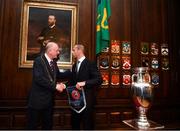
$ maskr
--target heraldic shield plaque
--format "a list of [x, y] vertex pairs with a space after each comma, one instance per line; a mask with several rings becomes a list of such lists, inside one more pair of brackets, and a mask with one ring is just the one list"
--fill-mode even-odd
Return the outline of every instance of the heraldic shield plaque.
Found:
[[80, 90], [77, 89], [76, 86], [70, 86], [66, 88], [66, 92], [67, 90], [69, 104], [72, 109], [73, 110], [78, 113], [81, 113], [86, 107], [86, 102], [84, 90], [83, 88]]

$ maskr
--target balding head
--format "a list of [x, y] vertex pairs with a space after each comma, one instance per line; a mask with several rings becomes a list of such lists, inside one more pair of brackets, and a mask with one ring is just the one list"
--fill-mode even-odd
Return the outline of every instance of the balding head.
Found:
[[59, 46], [54, 42], [50, 42], [46, 45], [45, 52], [51, 59], [57, 58], [57, 57], [59, 54]]
[[48, 44], [46, 46], [45, 51], [46, 53], [50, 51], [48, 50], [50, 50], [54, 47], [57, 46], [55, 47], [59, 46], [54, 42], [48, 42]]

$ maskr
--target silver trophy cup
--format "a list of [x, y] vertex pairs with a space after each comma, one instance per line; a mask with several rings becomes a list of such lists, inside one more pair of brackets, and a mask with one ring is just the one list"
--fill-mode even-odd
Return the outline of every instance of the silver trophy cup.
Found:
[[151, 78], [148, 71], [149, 70], [148, 67], [136, 67], [133, 72], [132, 79], [131, 90], [133, 102], [137, 110], [138, 114], [138, 119], [128, 120], [124, 120], [123, 122], [128, 125], [136, 129], [160, 129], [165, 127], [154, 122], [147, 119], [146, 113], [147, 111], [150, 107], [152, 103], [153, 95], [153, 87], [151, 84]]

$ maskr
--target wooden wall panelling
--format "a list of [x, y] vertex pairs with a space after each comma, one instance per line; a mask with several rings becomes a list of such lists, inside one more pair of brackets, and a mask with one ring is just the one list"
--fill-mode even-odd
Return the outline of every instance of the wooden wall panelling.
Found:
[[27, 122], [26, 113], [24, 112], [15, 112], [13, 113], [13, 117], [12, 130], [13, 128], [18, 129], [25, 129], [26, 125], [27, 127]]
[[58, 112], [54, 112], [53, 117], [53, 125], [55, 129], [56, 129], [60, 128], [63, 124], [63, 114], [62, 114]]
[[91, 44], [92, 46], [91, 31], [92, 31], [91, 27], [92, 23], [91, 24], [92, 20], [91, 9], [92, 9], [91, 7], [92, 5], [90, 0], [85, 1], [83, 0], [79, 0], [79, 25], [78, 38], [78, 42], [85, 45], [86, 52], [86, 56], [89, 58], [91, 57], [91, 53], [94, 51], [90, 50], [92, 48]]
[[180, 15], [179, 17], [178, 13], [180, 10], [179, 5], [177, 0], [173, 0], [171, 1], [167, 1], [168, 5], [167, 3], [168, 13], [167, 11], [168, 16], [167, 20], [168, 22], [168, 37], [170, 48], [170, 54], [171, 52], [170, 59], [170, 64], [171, 62], [170, 68], [171, 66], [170, 73], [170, 83], [171, 87], [169, 88], [168, 89], [168, 97], [172, 99], [177, 98], [175, 99], [179, 98], [180, 86], [180, 81], [179, 83], [180, 77], [180, 60], [179, 62], [180, 54], [180, 47], [179, 43], [180, 25], [179, 26], [180, 20]]
[[63, 121], [64, 119], [64, 126], [63, 124], [64, 129], [70, 129], [71, 128], [70, 124], [71, 125], [70, 121], [71, 123], [71, 114], [70, 113], [68, 114], [64, 114]]
[[119, 41], [126, 40], [130, 40], [131, 36], [131, 13], [130, 0], [112, 0], [111, 3], [111, 15], [109, 23], [110, 33], [110, 39], [113, 40], [121, 40]]
[[96, 52], [95, 54], [96, 46], [96, 17], [97, 19], [96, 15], [97, 17], [96, 10], [96, 2], [97, 1], [93, 0], [91, 2], [91, 42], [92, 40], [91, 47], [91, 51], [92, 49], [91, 53], [91, 57], [89, 57], [90, 59], [96, 61], [97, 60], [96, 57]]
[[115, 125], [120, 123], [121, 121], [121, 112], [111, 112], [110, 115], [110, 121], [112, 125], [114, 124]]
[[11, 127], [12, 118], [11, 120], [10, 114], [3, 112], [1, 112], [0, 115], [0, 123], [1, 121], [0, 125], [0, 129], [9, 129], [9, 127]]
[[[0, 8], [1, 6], [0, 11], [0, 15], [1, 13], [0, 18], [0, 61], [3, 61], [1, 60], [2, 52], [2, 50], [1, 52], [2, 48], [2, 44], [3, 32], [3, 16], [4, 16], [2, 12], [4, 11], [3, 5], [4, 7], [4, 1], [0, 1], [0, 6], [1, 4]], [[0, 83], [3, 83], [1, 82], [2, 72], [2, 66], [1, 68], [2, 62], [0, 62]], [[0, 97], [2, 95], [1, 91], [0, 93]]]
[[132, 63], [133, 63], [132, 67], [140, 66], [139, 63], [140, 63], [140, 59], [136, 59], [139, 58], [140, 58], [140, 52], [138, 52], [139, 48], [140, 36], [140, 30], [139, 25], [142, 24], [140, 20], [140, 16], [141, 2], [138, 0], [131, 0], [131, 4], [130, 2], [131, 6], [131, 34], [132, 48], [133, 52], [132, 50]]
[[[2, 59], [1, 70], [2, 75], [1, 80], [4, 82], [1, 82], [1, 87], [0, 89], [2, 94], [1, 97], [3, 99], [7, 99], [12, 98], [16, 99], [21, 98], [27, 96], [27, 87], [29, 87], [31, 83], [29, 82], [28, 84], [28, 75], [26, 75], [26, 71], [20, 72], [22, 71], [18, 69], [18, 57], [19, 43], [20, 23], [21, 5], [21, 1], [10, 1], [6, 0], [8, 1], [4, 1], [4, 11], [2, 15], [4, 16], [3, 21], [3, 38], [0, 40], [2, 41], [1, 46], [1, 53], [3, 57], [0, 58]], [[23, 82], [27, 81], [26, 82], [26, 83]]]
[[109, 125], [108, 120], [108, 114], [105, 112], [98, 112], [100, 113], [96, 113], [95, 116], [96, 116], [95, 119], [95, 123], [97, 123], [97, 125], [101, 127], [101, 126], [104, 127], [105, 127]]
[[[180, 116], [178, 110], [179, 102], [179, 97], [180, 86], [178, 81], [179, 75], [179, 70], [180, 62], [176, 60], [180, 58], [179, 50], [180, 50], [178, 42], [179, 38], [178, 35], [179, 31], [177, 28], [179, 24], [179, 18], [177, 13], [179, 10], [176, 0], [112, 0], [111, 4], [112, 10], [111, 18], [109, 22], [111, 39], [126, 40], [130, 40], [132, 43], [132, 67], [139, 66], [140, 62], [140, 55], [138, 51], [140, 47], [140, 42], [142, 41], [162, 43], [167, 42], [170, 49], [170, 61], [171, 63], [170, 72], [161, 73], [162, 81], [159, 88], [156, 89], [156, 95], [153, 106], [149, 111], [149, 117], [155, 120], [164, 122], [168, 121], [169, 122], [178, 121]], [[23, 69], [18, 68], [19, 47], [21, 7], [23, 3], [23, 0], [1, 0], [0, 3], [0, 79], [0, 129], [24, 129], [26, 122], [26, 100], [28, 92], [31, 86], [32, 76], [32, 69]], [[111, 89], [98, 89], [97, 96], [96, 113], [95, 117], [97, 129], [118, 127], [118, 122], [127, 119], [134, 118], [136, 113], [131, 100], [129, 92], [129, 89]], [[95, 48], [96, 14], [95, 10], [96, 4], [96, 0], [49, 0], [51, 1], [70, 2], [77, 3], [79, 7], [79, 15], [78, 42], [86, 44], [87, 51], [86, 56], [92, 60], [95, 60]], [[70, 112], [67, 101], [67, 97], [65, 93], [56, 95], [54, 121], [55, 119], [54, 129], [70, 129]], [[119, 127], [127, 128], [120, 122]]]

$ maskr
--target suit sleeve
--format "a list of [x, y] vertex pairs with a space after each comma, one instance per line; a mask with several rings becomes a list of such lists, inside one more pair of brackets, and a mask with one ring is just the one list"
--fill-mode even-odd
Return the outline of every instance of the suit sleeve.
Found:
[[71, 75], [72, 77], [72, 72], [70, 71], [60, 72], [58, 69], [57, 74], [57, 79], [71, 79], [72, 78]]
[[55, 64], [56, 68], [57, 71], [56, 74], [57, 79], [71, 79], [72, 77], [72, 72], [69, 70], [64, 72], [60, 72], [58, 67], [56, 62], [56, 66]]
[[73, 65], [72, 68], [72, 70], [69, 78], [67, 84], [66, 82], [66, 86], [74, 86], [76, 84], [75, 79], [75, 73], [74, 75], [75, 69], [75, 65]]
[[89, 68], [90, 75], [90, 79], [88, 80], [86, 80], [86, 86], [97, 86], [101, 85], [102, 81], [102, 78], [100, 73], [95, 63], [90, 63]]
[[37, 84], [41, 87], [48, 89], [52, 91], [55, 91], [56, 89], [56, 83], [54, 81], [50, 81], [50, 79], [46, 77], [48, 75], [44, 73], [46, 73], [44, 70], [44, 68], [40, 60], [38, 59], [37, 58], [34, 62], [33, 69], [33, 79], [35, 82]]

